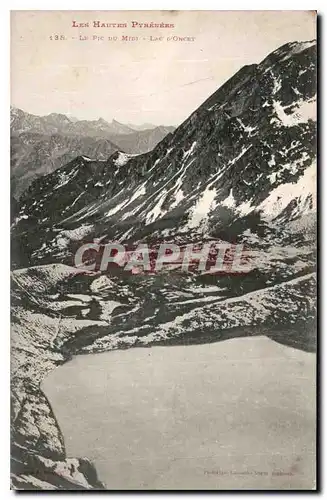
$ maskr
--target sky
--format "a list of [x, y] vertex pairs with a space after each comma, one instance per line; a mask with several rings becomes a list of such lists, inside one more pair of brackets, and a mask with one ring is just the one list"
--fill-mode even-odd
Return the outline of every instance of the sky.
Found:
[[[151, 122], [156, 125], [178, 125], [227, 80], [244, 65], [258, 63], [279, 46], [291, 41], [311, 40], [316, 38], [316, 19], [314, 11], [156, 11], [11, 11], [11, 104], [33, 114], [44, 115], [54, 112], [89, 120], [101, 117], [109, 121], [113, 119], [126, 123], [139, 124]], [[139, 23], [175, 24], [173, 28], [131, 28], [132, 21]], [[93, 21], [104, 23], [127, 23], [127, 27], [93, 28]], [[73, 27], [73, 23], [89, 23], [89, 27]], [[123, 36], [139, 38], [133, 41], [122, 41]], [[171, 37], [190, 38], [179, 41], [166, 39]], [[55, 40], [55, 35], [64, 36], [64, 40]], [[117, 37], [116, 42], [107, 38]]]

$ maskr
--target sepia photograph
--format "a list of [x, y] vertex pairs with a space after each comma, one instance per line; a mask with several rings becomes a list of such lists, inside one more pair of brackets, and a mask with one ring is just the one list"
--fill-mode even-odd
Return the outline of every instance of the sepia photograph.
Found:
[[317, 11], [122, 10], [12, 10], [10, 44], [11, 344], [11, 490], [210, 491], [317, 491], [317, 282]]

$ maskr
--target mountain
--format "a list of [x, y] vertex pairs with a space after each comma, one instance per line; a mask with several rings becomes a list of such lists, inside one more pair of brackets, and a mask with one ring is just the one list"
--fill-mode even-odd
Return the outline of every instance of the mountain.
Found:
[[110, 139], [114, 136], [118, 136], [126, 134], [131, 134], [135, 131], [127, 126], [113, 119], [111, 123], [108, 122], [102, 118], [97, 119], [92, 121], [84, 120], [76, 121], [63, 129], [63, 132], [67, 134], [90, 136], [105, 138]]
[[120, 123], [113, 119], [111, 124], [102, 118], [95, 120], [78, 120], [75, 118], [69, 118], [63, 114], [54, 113], [44, 116], [33, 115], [15, 107], [11, 107], [10, 111], [11, 115], [11, 134], [16, 135], [26, 132], [30, 132], [48, 135], [57, 134], [74, 135], [95, 136], [110, 139], [110, 135], [130, 134], [135, 131], [128, 126]]
[[[166, 238], [175, 233], [219, 236], [220, 232], [242, 233], [242, 227], [247, 230], [251, 221], [256, 225], [285, 218], [285, 211], [305, 209], [309, 213], [313, 211], [315, 182], [310, 181], [315, 174], [315, 70], [315, 45], [309, 43], [296, 49], [290, 44], [279, 49], [258, 65], [244, 67], [201, 106], [172, 134], [167, 136], [149, 153], [137, 156], [115, 153], [104, 163], [77, 158], [73, 165], [66, 165], [44, 179], [35, 181], [22, 199], [20, 217], [25, 217], [14, 227], [14, 232], [44, 231], [41, 220], [46, 218], [45, 225], [51, 227], [49, 234], [78, 228], [82, 223], [92, 225], [91, 235], [102, 236], [106, 232], [116, 239], [122, 239], [128, 227], [129, 238], [140, 239], [144, 233], [158, 236], [163, 230]], [[53, 211], [54, 198], [63, 204], [60, 211]], [[59, 201], [63, 188], [69, 193], [69, 200]], [[85, 165], [93, 171], [85, 183]], [[82, 193], [90, 200], [88, 204], [79, 197]], [[75, 188], [77, 182], [83, 187], [81, 193]], [[178, 226], [170, 231], [171, 221]], [[40, 262], [33, 258], [30, 264]]]
[[[243, 67], [200, 106], [174, 132], [167, 135], [149, 152], [138, 155], [117, 151], [101, 162], [81, 155], [50, 174], [35, 180], [20, 198], [12, 228], [12, 437], [12, 482], [16, 489], [102, 489], [93, 466], [85, 459], [67, 458], [61, 431], [40, 386], [47, 373], [77, 354], [156, 345], [181, 345], [215, 342], [242, 336], [263, 335], [294, 348], [314, 352], [316, 348], [315, 326], [316, 268], [316, 42], [290, 42], [267, 56], [261, 63]], [[105, 242], [122, 242], [128, 248], [147, 243], [154, 252], [161, 242], [178, 244], [184, 250], [186, 245], [242, 243], [249, 251], [252, 268], [246, 273], [203, 274], [195, 267], [132, 273], [121, 267], [110, 267], [104, 272], [74, 266], [74, 255], [83, 243], [93, 242], [103, 249]], [[87, 265], [96, 259], [91, 253]]]
[[145, 153], [151, 151], [163, 138], [175, 131], [174, 127], [168, 127], [160, 126], [152, 129], [148, 129], [132, 133], [118, 136], [113, 135], [112, 140], [117, 143], [122, 151], [131, 154], [140, 154]]
[[39, 116], [28, 113], [20, 109], [11, 106], [10, 111], [10, 124], [11, 134], [14, 135], [26, 132], [31, 132], [43, 134], [52, 134], [59, 133], [64, 129], [68, 128], [72, 122], [66, 115], [62, 114], [52, 113], [46, 116]]
[[108, 140], [94, 137], [62, 135], [58, 134], [47, 135], [30, 132], [25, 132], [11, 137], [11, 186], [12, 194], [15, 198], [19, 199], [23, 191], [27, 189], [32, 181], [36, 178], [52, 172], [70, 161], [80, 154], [101, 160], [108, 158], [114, 152], [120, 148]]
[[[16, 136], [27, 132], [36, 134], [47, 135], [51, 135], [55, 134], [104, 138], [110, 140], [114, 137], [118, 137], [127, 135], [131, 136], [129, 143], [130, 148], [133, 143], [132, 134], [136, 133], [135, 137], [138, 137], [137, 132], [143, 132], [140, 137], [145, 137], [156, 129], [156, 135], [162, 139], [164, 135], [174, 131], [176, 127], [168, 126], [156, 126], [151, 124], [137, 125], [123, 124], [114, 119], [110, 122], [100, 118], [97, 120], [79, 120], [73, 117], [69, 117], [63, 114], [54, 113], [44, 116], [33, 115], [15, 107], [10, 107], [10, 121], [11, 135]], [[152, 144], [154, 140], [150, 138], [149, 142]]]
[[110, 125], [111, 125], [112, 133], [113, 135], [117, 134], [118, 135], [122, 135], [129, 134], [134, 132], [134, 129], [127, 125], [121, 123], [113, 119]]
[[[153, 129], [157, 128], [158, 126], [151, 123], [146, 123], [137, 125], [128, 123], [127, 125], [131, 128], [136, 131], [141, 131]], [[168, 129], [169, 132], [173, 132], [176, 128], [177, 127], [160, 125], [159, 127], [162, 127]]]
[[147, 130], [156, 128], [157, 126], [151, 123], [146, 123], [138, 125], [133, 124], [129, 123], [127, 125], [134, 130], [137, 131]]
[[35, 178], [49, 173], [64, 165], [79, 155], [83, 155], [100, 160], [108, 158], [114, 151], [121, 150], [131, 153], [136, 154], [150, 151], [169, 133], [175, 129], [171, 127], [157, 127], [153, 129], [137, 132], [128, 126], [114, 120], [110, 123], [102, 119], [91, 121], [74, 119], [62, 114], [53, 113], [42, 117], [30, 114], [16, 108], [11, 107], [11, 180], [12, 196], [18, 199]]

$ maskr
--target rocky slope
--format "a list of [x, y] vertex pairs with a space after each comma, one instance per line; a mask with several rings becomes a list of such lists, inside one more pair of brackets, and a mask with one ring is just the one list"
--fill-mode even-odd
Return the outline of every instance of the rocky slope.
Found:
[[[77, 354], [144, 346], [214, 342], [240, 336], [265, 335], [278, 342], [311, 352], [316, 349], [315, 330], [315, 222], [316, 42], [288, 43], [268, 56], [261, 64], [244, 67], [207, 100], [172, 134], [167, 135], [151, 152], [135, 156], [117, 151], [101, 162], [81, 155], [44, 178], [36, 179], [21, 198], [12, 229], [12, 287], [13, 487], [20, 489], [102, 489], [93, 468], [86, 459], [66, 459], [62, 436], [48, 402], [40, 389], [40, 383], [49, 371]], [[144, 241], [154, 246], [163, 241], [184, 244], [212, 241], [244, 243], [253, 253], [252, 270], [244, 275], [213, 275], [179, 269], [146, 274], [133, 274], [122, 269], [102, 273], [73, 268], [74, 253], [82, 242], [95, 240], [103, 243], [114, 240], [132, 246]]]
[[12, 195], [18, 200], [21, 195], [29, 186], [34, 179], [41, 176], [46, 175], [66, 164], [80, 154], [84, 154], [101, 160], [105, 159], [120, 148], [109, 140], [93, 137], [82, 137], [56, 134], [48, 135], [30, 132], [24, 132], [11, 137], [11, 185]]

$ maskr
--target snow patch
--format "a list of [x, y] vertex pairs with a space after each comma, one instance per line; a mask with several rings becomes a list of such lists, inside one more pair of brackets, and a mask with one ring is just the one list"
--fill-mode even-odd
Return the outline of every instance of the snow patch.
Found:
[[[307, 101], [301, 100], [298, 101], [295, 110], [290, 114], [286, 114], [285, 109], [293, 106], [293, 104], [285, 107], [282, 106], [280, 101], [273, 101], [273, 108], [277, 116], [279, 121], [286, 127], [290, 127], [295, 126], [301, 123], [305, 123], [309, 120], [316, 120], [316, 100], [314, 96], [313, 98]], [[277, 121], [274, 117], [271, 122]]]
[[221, 205], [225, 206], [229, 208], [234, 208], [235, 206], [235, 198], [233, 196], [233, 189], [231, 189], [228, 197], [221, 202]]
[[275, 166], [276, 165], [275, 156], [273, 153], [272, 156], [270, 160], [268, 162], [268, 166], [271, 167]]
[[63, 230], [61, 234], [65, 237], [69, 238], [70, 240], [77, 241], [81, 240], [82, 238], [88, 234], [94, 229], [93, 225], [87, 224], [89, 225], [83, 225], [75, 229], [71, 230]]
[[122, 166], [126, 165], [129, 160], [131, 159], [132, 155], [127, 154], [122, 152], [118, 152], [118, 157], [112, 161], [117, 166]]
[[135, 192], [132, 196], [129, 202], [130, 203], [131, 203], [137, 199], [137, 198], [146, 194], [145, 185], [147, 183], [143, 183]]
[[16, 224], [21, 220], [28, 219], [28, 216], [24, 214], [23, 215], [16, 217], [15, 222], [14, 220], [14, 224]]
[[[288, 183], [282, 184], [275, 188], [265, 200], [258, 206], [258, 210], [262, 211], [268, 220], [277, 217], [293, 200], [297, 200], [298, 210], [301, 214], [313, 211], [315, 206], [316, 190], [316, 163], [314, 162], [305, 170], [304, 174], [300, 177], [296, 183]], [[312, 210], [310, 207], [312, 204]]]
[[194, 141], [189, 149], [185, 152], [184, 152], [183, 156], [183, 160], [184, 160], [190, 156], [193, 152], [196, 146], [197, 142], [198, 141]]
[[[296, 160], [292, 163], [287, 163], [279, 167], [278, 171], [273, 172], [269, 175], [267, 177], [269, 180], [271, 184], [273, 184], [277, 182], [281, 177], [284, 172], [287, 171], [292, 175], [294, 175], [298, 172], [299, 166], [302, 166], [306, 160], [310, 158], [308, 153], [306, 152], [302, 152], [302, 154], [300, 158]], [[272, 166], [272, 163], [268, 162], [269, 165]], [[274, 159], [274, 165], [276, 164]]]
[[291, 49], [280, 61], [284, 61], [288, 59], [293, 55], [301, 52], [317, 44], [315, 40], [312, 41], [300, 42], [295, 42], [291, 45]]
[[175, 201], [172, 203], [171, 208], [175, 208], [185, 197], [183, 192], [180, 188], [175, 194]]
[[55, 245], [61, 250], [66, 249], [68, 245], [70, 240], [67, 238], [60, 235], [56, 237]]
[[162, 210], [162, 206], [166, 198], [167, 192], [165, 188], [160, 195], [159, 199], [155, 206], [149, 211], [147, 216], [146, 219], [146, 224], [152, 223], [153, 222], [161, 216], [165, 214], [167, 212]]
[[109, 279], [106, 275], [101, 275], [100, 277], [95, 279], [91, 284], [90, 286], [90, 290], [95, 293], [99, 293], [99, 292], [113, 288], [115, 285], [113, 281]]
[[218, 292], [226, 290], [226, 288], [222, 288], [215, 285], [208, 285], [208, 286], [201, 287], [203, 286], [192, 286], [187, 289], [187, 290], [192, 292], [195, 293], [205, 293]]
[[237, 207], [237, 211], [241, 216], [245, 216], [247, 215], [254, 210], [254, 208], [256, 207], [252, 206], [251, 201], [253, 200], [249, 200], [247, 201], [242, 203]]
[[250, 134], [257, 129], [257, 127], [245, 126], [241, 119], [237, 118], [238, 123], [240, 124], [244, 131]]
[[281, 77], [279, 77], [277, 78], [273, 76], [273, 89], [272, 91], [273, 95], [277, 93], [281, 88], [282, 84], [281, 83]]
[[76, 176], [78, 172], [78, 168], [76, 168], [69, 172], [70, 173], [64, 172], [60, 172], [58, 175], [58, 184], [54, 186], [53, 190], [56, 190], [60, 188], [65, 185]]
[[105, 215], [107, 217], [109, 217], [115, 214], [127, 204], [127, 200], [124, 200], [124, 201], [114, 207], [108, 211]]
[[241, 152], [229, 163], [229, 165], [233, 165], [248, 151], [252, 146], [252, 144], [251, 144], [247, 147], [243, 147]]
[[102, 312], [100, 316], [101, 321], [102, 320], [109, 321], [111, 320], [112, 313], [114, 309], [124, 304], [121, 303], [116, 301], [109, 300], [107, 301], [99, 301], [100, 304], [102, 308]]
[[187, 228], [195, 228], [199, 226], [203, 222], [207, 219], [209, 212], [215, 208], [216, 206], [215, 198], [217, 194], [216, 188], [210, 189], [208, 186], [201, 195], [191, 213], [191, 218], [187, 224]]

